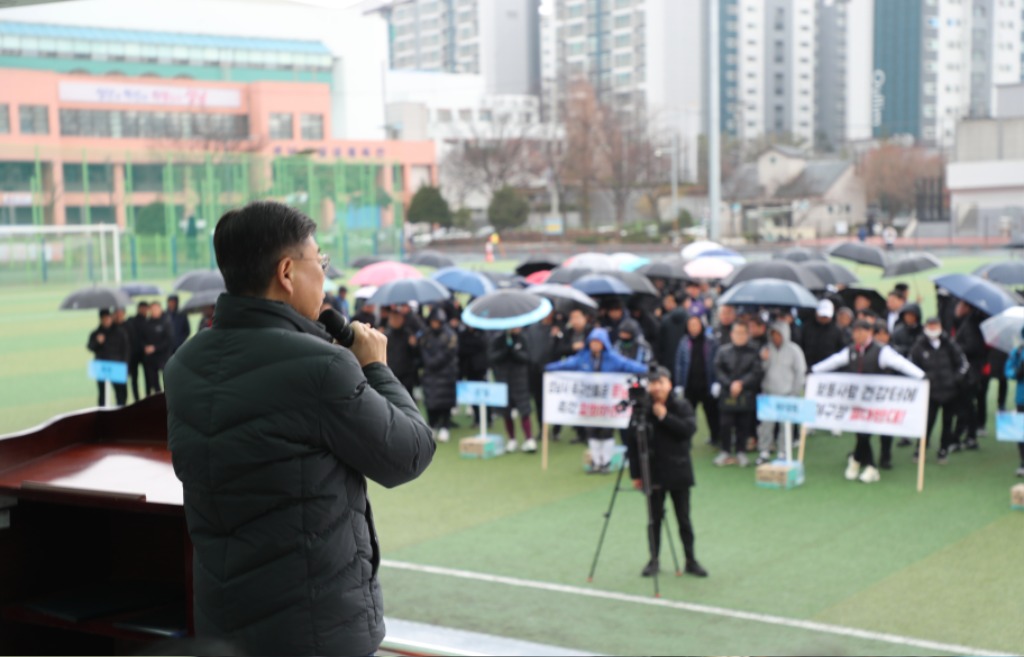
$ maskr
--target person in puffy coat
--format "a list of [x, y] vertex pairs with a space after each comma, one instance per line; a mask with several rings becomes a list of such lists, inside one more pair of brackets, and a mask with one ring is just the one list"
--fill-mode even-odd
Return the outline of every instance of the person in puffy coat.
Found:
[[680, 342], [675, 358], [675, 369], [674, 382], [676, 387], [683, 389], [685, 397], [696, 411], [698, 404], [702, 406], [709, 429], [711, 445], [719, 445], [719, 414], [717, 400], [712, 392], [715, 387], [716, 378], [714, 364], [718, 348], [711, 328], [706, 326], [702, 316], [693, 315], [688, 318], [686, 325], [687, 334]]
[[613, 346], [617, 352], [630, 359], [649, 365], [653, 358], [653, 349], [645, 337], [639, 322], [631, 317], [627, 317], [620, 322], [617, 332], [617, 339]]
[[531, 412], [531, 398], [529, 382], [529, 355], [521, 329], [517, 328], [503, 332], [492, 339], [488, 348], [488, 358], [496, 381], [507, 384], [508, 388], [508, 404], [503, 410], [505, 426], [508, 438], [506, 446], [506, 452], [514, 452], [518, 448], [512, 411], [515, 410], [519, 415], [524, 436], [523, 451], [527, 453], [534, 453], [537, 449], [537, 444], [532, 431]]
[[[761, 385], [761, 392], [770, 395], [797, 397], [803, 397], [807, 366], [803, 351], [790, 340], [790, 326], [786, 321], [778, 320], [771, 324], [768, 334], [768, 343], [761, 353], [764, 375]], [[776, 436], [780, 428], [779, 422], [762, 421], [758, 427], [758, 443], [759, 455], [757, 461], [758, 465], [768, 462], [773, 442], [778, 442], [778, 458], [785, 458], [782, 436]]]
[[456, 403], [456, 394], [455, 389], [458, 376], [458, 337], [448, 324], [446, 312], [439, 308], [434, 308], [428, 317], [428, 326], [419, 339], [419, 353], [423, 363], [422, 384], [425, 405], [428, 415], [428, 422], [435, 432], [435, 437], [441, 442], [448, 442], [451, 423], [451, 409]]
[[737, 322], [732, 325], [730, 336], [731, 343], [721, 346], [716, 354], [714, 366], [718, 391], [721, 451], [714, 461], [715, 465], [722, 466], [734, 460], [743, 468], [748, 464], [744, 442], [755, 434], [756, 416], [756, 398], [763, 374], [760, 353], [749, 344], [749, 329], [745, 323]]
[[[1017, 413], [1024, 413], [1024, 368], [1024, 346], [1017, 346], [1010, 354], [1004, 368], [1004, 372], [1007, 380], [1015, 381], [1016, 385], [1015, 401]], [[1020, 464], [1016, 472], [1016, 476], [1024, 478], [1024, 443], [1017, 443], [1020, 460]], [[1024, 338], [1024, 330], [1022, 330], [1021, 337]]]
[[[570, 358], [551, 363], [546, 367], [547, 371], [614, 372], [640, 374], [646, 374], [649, 370], [648, 366], [625, 357], [614, 350], [607, 330], [602, 328], [594, 328], [588, 336], [588, 348], [580, 351]], [[605, 474], [610, 472], [611, 461], [614, 455], [614, 444], [613, 429], [586, 427], [585, 432], [593, 464], [592, 473]]]
[[193, 612], [197, 639], [229, 641], [244, 655], [364, 655], [376, 652], [386, 632], [379, 572], [381, 552], [367, 491], [367, 478], [389, 489], [417, 478], [431, 463], [436, 445], [416, 405], [386, 364], [384, 337], [364, 325], [354, 325], [355, 339], [351, 350], [337, 346], [316, 319], [323, 299], [324, 264], [313, 236], [317, 224], [300, 212], [276, 202], [258, 202], [225, 214], [215, 229], [214, 246], [227, 291], [217, 302], [214, 326], [187, 341], [169, 361], [165, 374], [169, 448], [175, 473], [182, 483], [184, 513], [193, 548]]
[[942, 415], [941, 438], [939, 442], [938, 457], [940, 463], [945, 463], [953, 440], [953, 420], [958, 411], [961, 382], [968, 376], [969, 366], [967, 358], [956, 342], [951, 340], [942, 332], [941, 321], [938, 317], [928, 319], [924, 327], [923, 334], [917, 341], [911, 351], [910, 358], [912, 362], [924, 371], [929, 383], [929, 400], [927, 422], [927, 433], [929, 437], [941, 409]]

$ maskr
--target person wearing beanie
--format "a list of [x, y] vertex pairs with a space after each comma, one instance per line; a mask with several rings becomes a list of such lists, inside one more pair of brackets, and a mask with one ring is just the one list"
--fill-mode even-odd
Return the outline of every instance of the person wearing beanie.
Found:
[[835, 312], [835, 306], [830, 300], [822, 299], [817, 306], [815, 320], [807, 323], [803, 328], [802, 346], [808, 367], [811, 367], [843, 349], [846, 345], [842, 331], [833, 320]]
[[[1006, 379], [1016, 381], [1016, 393], [1015, 397], [1016, 409], [1018, 413], [1024, 413], [1024, 378], [1024, 345], [1017, 345], [1010, 354], [1007, 360], [1004, 370]], [[1016, 471], [1016, 476], [1024, 479], [1024, 443], [1017, 443], [1019, 453], [1020, 461], [1019, 467]], [[1024, 328], [1021, 332], [1021, 337], [1024, 338]]]
[[422, 386], [429, 424], [433, 430], [435, 438], [440, 442], [448, 442], [451, 423], [451, 410], [456, 404], [456, 384], [459, 372], [458, 361], [458, 336], [448, 324], [448, 317], [442, 308], [434, 308], [428, 316], [427, 327], [419, 338], [419, 350], [423, 365]]
[[[100, 326], [90, 334], [87, 344], [87, 349], [92, 352], [97, 360], [122, 362], [127, 365], [130, 355], [130, 345], [128, 333], [123, 326], [114, 322], [114, 317], [108, 309], [99, 310]], [[127, 402], [127, 382], [116, 383], [112, 382], [117, 406], [124, 406]], [[98, 406], [103, 407], [106, 403], [106, 381], [97, 381], [98, 391]]]
[[[910, 361], [902, 357], [889, 345], [881, 345], [873, 340], [873, 323], [862, 319], [853, 322], [853, 343], [812, 367], [812, 372], [819, 373], [838, 371], [865, 375], [882, 374], [888, 370], [910, 377], [920, 379], [925, 378], [925, 372]], [[857, 434], [857, 440], [854, 452], [848, 457], [847, 468], [845, 474], [846, 479], [851, 481], [859, 479], [862, 483], [874, 483], [880, 481], [880, 474], [875, 464], [869, 434]]]
[[[927, 434], [930, 438], [931, 432], [940, 410], [942, 411], [942, 426], [938, 452], [938, 463], [943, 464], [947, 463], [949, 449], [953, 441], [953, 421], [958, 411], [958, 399], [961, 389], [960, 384], [967, 376], [969, 369], [969, 363], [961, 348], [943, 332], [939, 317], [931, 317], [925, 323], [922, 336], [915, 343], [910, 355], [912, 362], [925, 372], [930, 384], [927, 423]], [[914, 455], [920, 457], [919, 451]]]

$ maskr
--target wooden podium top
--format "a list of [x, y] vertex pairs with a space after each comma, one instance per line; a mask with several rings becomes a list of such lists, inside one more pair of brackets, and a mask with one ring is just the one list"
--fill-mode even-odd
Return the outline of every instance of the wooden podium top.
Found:
[[0, 437], [0, 494], [22, 498], [119, 507], [133, 507], [152, 512], [181, 513], [183, 502], [182, 486], [174, 473], [166, 443], [166, 405], [163, 395], [157, 395], [128, 407], [116, 409], [91, 409], [58, 417], [48, 423], [22, 433]]

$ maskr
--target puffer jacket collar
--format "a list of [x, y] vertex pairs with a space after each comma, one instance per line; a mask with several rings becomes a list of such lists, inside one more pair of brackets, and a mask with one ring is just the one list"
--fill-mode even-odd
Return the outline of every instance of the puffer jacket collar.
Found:
[[331, 337], [326, 331], [323, 325], [300, 315], [294, 308], [285, 303], [257, 297], [240, 296], [225, 293], [218, 297], [213, 322], [213, 329], [281, 329], [310, 334], [330, 342]]

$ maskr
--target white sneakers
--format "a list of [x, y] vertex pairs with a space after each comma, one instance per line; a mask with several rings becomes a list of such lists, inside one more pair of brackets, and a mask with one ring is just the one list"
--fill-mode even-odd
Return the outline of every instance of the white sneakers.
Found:
[[723, 451], [712, 461], [715, 466], [721, 467], [725, 465], [729, 458], [729, 452]]
[[533, 438], [529, 438], [524, 441], [523, 448], [523, 452], [528, 453], [533, 453], [537, 451], [537, 441]]
[[506, 450], [505, 448], [506, 453], [513, 453], [518, 450], [518, 445], [516, 439], [509, 439], [506, 444]]
[[867, 466], [860, 475], [859, 480], [864, 483], [875, 483], [880, 481], [880, 474], [878, 469], [873, 466]]
[[845, 473], [846, 480], [853, 481], [857, 479], [860, 472], [861, 464], [854, 459], [852, 455], [848, 459], [848, 464]]
[[441, 428], [436, 435], [438, 442], [445, 443], [449, 442], [450, 438], [450, 434], [448, 428]]
[[739, 451], [736, 457], [739, 467], [746, 467], [750, 464], [747, 456], [745, 452]]

